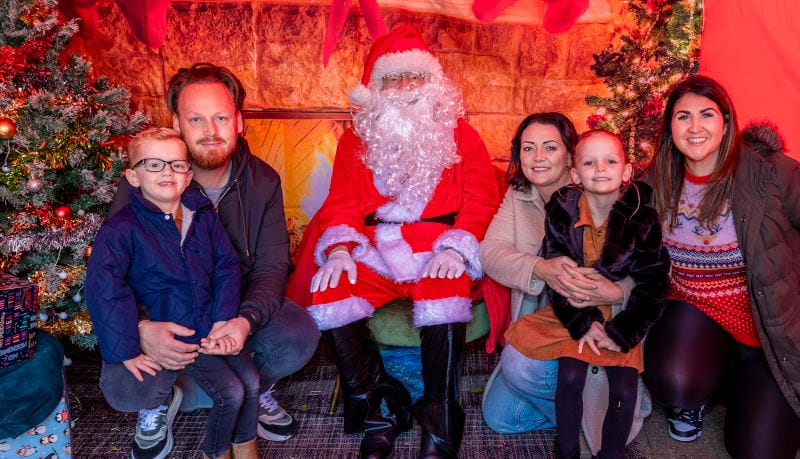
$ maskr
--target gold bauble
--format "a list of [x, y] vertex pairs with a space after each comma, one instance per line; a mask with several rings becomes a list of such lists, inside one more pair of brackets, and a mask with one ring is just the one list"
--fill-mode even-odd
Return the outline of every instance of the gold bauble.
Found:
[[10, 139], [16, 134], [16, 126], [14, 121], [8, 118], [0, 118], [0, 138], [5, 140]]

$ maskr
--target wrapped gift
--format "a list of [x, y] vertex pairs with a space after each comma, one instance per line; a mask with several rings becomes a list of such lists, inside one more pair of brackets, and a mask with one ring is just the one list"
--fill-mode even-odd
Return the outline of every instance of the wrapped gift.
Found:
[[60, 459], [71, 457], [71, 427], [68, 406], [63, 397], [60, 402], [47, 418], [18, 437], [13, 439], [0, 440], [0, 459], [13, 459], [29, 457], [35, 458]]
[[6, 273], [0, 273], [0, 369], [28, 359], [33, 356], [35, 345], [35, 315], [38, 309], [37, 294], [38, 286], [30, 282], [15, 277]]

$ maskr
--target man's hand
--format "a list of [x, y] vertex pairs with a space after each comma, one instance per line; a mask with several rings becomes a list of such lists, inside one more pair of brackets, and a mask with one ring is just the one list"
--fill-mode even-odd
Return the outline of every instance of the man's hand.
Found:
[[138, 381], [143, 382], [143, 377], [140, 372], [145, 372], [155, 377], [157, 371], [160, 371], [162, 368], [157, 362], [144, 354], [141, 354], [136, 357], [123, 361], [123, 365], [131, 372]]
[[228, 321], [216, 322], [213, 327], [207, 338], [201, 339], [201, 347], [199, 352], [212, 355], [237, 355], [243, 348], [250, 331], [250, 323], [244, 318], [238, 317]]
[[143, 353], [162, 367], [171, 370], [181, 370], [187, 365], [193, 363], [198, 355], [198, 345], [186, 343], [176, 340], [175, 336], [193, 336], [196, 331], [171, 322], [164, 322], [142, 321], [139, 325], [140, 343]]
[[452, 249], [447, 249], [434, 255], [424, 268], [422, 273], [422, 277], [439, 278], [447, 278], [452, 279], [460, 277], [466, 270], [465, 263], [463, 257]]
[[357, 268], [348, 251], [341, 250], [331, 253], [325, 263], [312, 278], [310, 292], [325, 291], [328, 287], [333, 288], [337, 287], [343, 271], [347, 272], [349, 283], [355, 285], [357, 277]]

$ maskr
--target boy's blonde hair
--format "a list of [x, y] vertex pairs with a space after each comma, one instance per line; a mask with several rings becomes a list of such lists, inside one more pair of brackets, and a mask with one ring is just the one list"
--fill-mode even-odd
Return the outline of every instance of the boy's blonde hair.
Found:
[[154, 127], [142, 131], [135, 135], [129, 143], [127, 148], [128, 154], [129, 164], [131, 167], [138, 161], [139, 157], [143, 153], [141, 150], [142, 146], [146, 141], [153, 140], [160, 141], [172, 139], [176, 139], [183, 142], [180, 132], [172, 128], [166, 127]]

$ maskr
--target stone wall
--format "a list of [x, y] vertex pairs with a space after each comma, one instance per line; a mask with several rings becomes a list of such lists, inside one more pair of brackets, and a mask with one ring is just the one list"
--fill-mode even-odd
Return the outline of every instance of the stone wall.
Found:
[[[75, 36], [70, 49], [83, 54], [93, 63], [95, 71], [130, 89], [135, 106], [149, 113], [155, 125], [171, 124], [164, 102], [166, 81], [177, 69], [201, 60], [227, 66], [241, 78], [247, 90], [245, 109], [279, 111], [348, 111], [347, 91], [360, 80], [364, 59], [372, 41], [358, 9], [352, 11], [327, 67], [322, 66], [322, 47], [329, 7], [318, 2], [222, 1], [173, 1], [168, 12], [168, 37], [160, 50], [148, 49], [134, 38], [115, 4], [109, 0], [98, 0], [100, 30], [90, 41]], [[591, 72], [592, 54], [600, 52], [611, 40], [613, 28], [610, 15], [580, 22], [565, 34], [553, 36], [536, 24], [512, 23], [483, 24], [448, 16], [382, 7], [387, 28], [403, 22], [411, 23], [419, 30], [448, 73], [463, 88], [470, 121], [482, 135], [492, 156], [502, 169], [516, 125], [526, 114], [537, 111], [562, 111], [571, 117], [580, 131], [586, 128], [585, 119], [594, 111], [583, 102], [587, 94], [606, 95], [606, 86]]]

